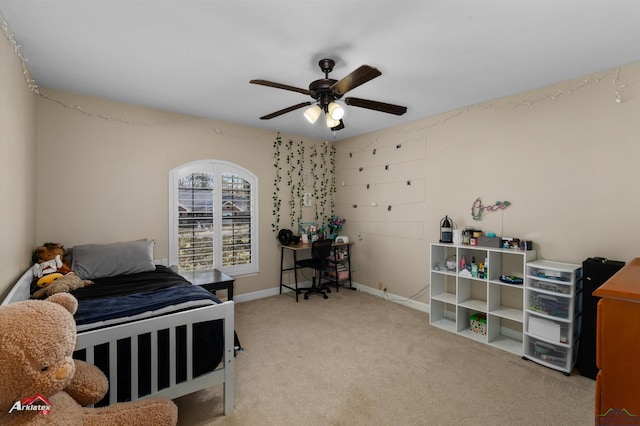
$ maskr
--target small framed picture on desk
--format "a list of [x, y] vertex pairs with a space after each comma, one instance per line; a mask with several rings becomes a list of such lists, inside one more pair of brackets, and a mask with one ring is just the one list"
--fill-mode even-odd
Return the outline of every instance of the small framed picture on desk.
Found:
[[308, 234], [313, 226], [314, 231], [316, 228], [317, 230], [317, 226], [316, 222], [300, 222], [298, 226], [298, 235], [302, 235], [306, 233]]

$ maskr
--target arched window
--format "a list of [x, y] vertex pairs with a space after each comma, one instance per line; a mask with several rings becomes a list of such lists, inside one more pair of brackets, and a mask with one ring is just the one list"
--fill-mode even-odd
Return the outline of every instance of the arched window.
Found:
[[211, 269], [215, 268], [229, 274], [236, 275], [258, 272], [258, 214], [257, 201], [258, 187], [257, 176], [245, 169], [232, 163], [215, 160], [198, 160], [179, 166], [169, 172], [170, 232], [170, 265], [177, 265], [180, 271]]

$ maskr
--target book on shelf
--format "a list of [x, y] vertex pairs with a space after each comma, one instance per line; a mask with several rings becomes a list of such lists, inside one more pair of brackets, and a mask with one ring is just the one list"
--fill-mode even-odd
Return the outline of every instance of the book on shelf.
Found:
[[339, 280], [344, 280], [349, 279], [349, 271], [347, 270], [333, 271], [335, 270], [326, 270], [325, 272], [325, 276], [335, 280], [336, 278]]
[[326, 268], [326, 270], [347, 270], [346, 266], [337, 264], [328, 264]]

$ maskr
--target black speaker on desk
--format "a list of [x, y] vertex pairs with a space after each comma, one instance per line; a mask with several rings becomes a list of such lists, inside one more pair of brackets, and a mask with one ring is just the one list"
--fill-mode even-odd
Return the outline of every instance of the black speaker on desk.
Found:
[[625, 262], [608, 260], [600, 257], [587, 258], [583, 263], [582, 322], [578, 352], [577, 362], [576, 366], [581, 375], [595, 380], [598, 370], [596, 362], [596, 333], [597, 305], [600, 298], [592, 295], [593, 291], [599, 287], [625, 265]]

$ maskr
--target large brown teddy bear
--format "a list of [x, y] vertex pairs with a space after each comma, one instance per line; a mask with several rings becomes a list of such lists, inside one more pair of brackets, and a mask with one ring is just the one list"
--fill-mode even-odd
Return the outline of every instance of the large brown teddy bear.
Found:
[[69, 293], [58, 293], [45, 300], [31, 300], [0, 306], [0, 425], [175, 425], [177, 421], [177, 407], [170, 399], [152, 398], [131, 402], [117, 403], [103, 408], [86, 408], [82, 406], [92, 404], [102, 399], [108, 388], [107, 379], [97, 367], [71, 358], [76, 342], [75, 322], [72, 315], [77, 308], [77, 300]]

